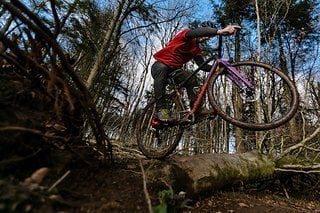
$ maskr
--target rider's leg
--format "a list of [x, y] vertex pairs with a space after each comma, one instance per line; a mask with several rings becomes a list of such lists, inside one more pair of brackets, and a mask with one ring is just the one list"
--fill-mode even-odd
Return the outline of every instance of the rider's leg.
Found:
[[174, 119], [174, 118], [170, 116], [170, 112], [166, 105], [165, 93], [165, 89], [168, 82], [168, 74], [171, 70], [172, 69], [168, 66], [160, 62], [156, 62], [152, 65], [151, 70], [151, 74], [154, 80], [154, 91], [156, 102], [157, 117], [161, 120], [165, 121], [169, 121]]
[[157, 61], [152, 65], [151, 70], [151, 74], [154, 80], [154, 90], [156, 102], [156, 107], [157, 109], [164, 108], [165, 106], [165, 99], [164, 101], [165, 93], [165, 88], [168, 82], [168, 79], [167, 81], [169, 70], [170, 70], [168, 66], [160, 62]]

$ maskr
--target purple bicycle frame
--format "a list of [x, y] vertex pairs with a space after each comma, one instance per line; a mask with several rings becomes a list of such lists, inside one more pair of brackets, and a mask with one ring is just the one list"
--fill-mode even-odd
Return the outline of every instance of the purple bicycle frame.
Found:
[[227, 77], [231, 80], [242, 89], [242, 88], [249, 87], [250, 89], [254, 89], [254, 85], [243, 75], [234, 67], [232, 66], [228, 60], [224, 59], [217, 59], [215, 62], [213, 67], [210, 72], [214, 73], [212, 71], [216, 70], [216, 69], [219, 64], [223, 64], [227, 69]]

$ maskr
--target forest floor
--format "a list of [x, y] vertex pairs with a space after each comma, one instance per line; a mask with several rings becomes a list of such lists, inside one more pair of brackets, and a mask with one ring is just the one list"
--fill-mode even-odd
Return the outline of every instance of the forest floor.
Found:
[[[136, 158], [132, 157], [118, 156], [115, 154], [114, 163], [101, 164], [100, 161], [95, 161], [91, 159], [85, 159], [92, 165], [88, 165], [85, 161], [73, 163], [69, 165], [70, 173], [56, 188], [59, 195], [58, 201], [48, 209], [40, 209], [40, 211], [65, 212], [126, 212], [130, 213], [139, 212], [148, 212], [148, 204], [145, 195], [147, 191], [150, 198], [151, 204], [154, 208], [159, 205], [158, 193], [158, 189], [148, 188], [146, 192], [143, 187], [143, 183], [148, 180], [143, 178], [144, 164], [149, 161], [140, 157]], [[195, 197], [187, 197], [189, 199], [188, 205], [176, 212], [280, 212], [320, 212], [320, 202], [318, 196], [314, 197], [314, 194], [309, 194], [310, 196], [302, 198], [296, 194], [291, 194], [284, 188], [268, 185], [262, 189], [258, 190], [254, 187], [245, 187], [234, 189], [228, 189], [221, 191]], [[49, 176], [49, 180], [45, 181], [48, 185], [52, 184], [57, 177], [54, 178]]]
[[[12, 172], [22, 172], [18, 181], [0, 179], [0, 212], [39, 212], [54, 213], [58, 212], [93, 213], [105, 212], [110, 213], [140, 213], [149, 212], [148, 206], [158, 209], [154, 213], [167, 213], [163, 209], [163, 205], [160, 205], [159, 192], [164, 193], [170, 191], [170, 186], [156, 186], [149, 181], [145, 172], [152, 161], [140, 156], [138, 150], [134, 153], [114, 151], [113, 160], [99, 158], [97, 154], [84, 146], [79, 150], [53, 149], [45, 154], [51, 163], [44, 163], [44, 157], [37, 161], [30, 161], [30, 166], [39, 163], [32, 171], [40, 171], [44, 167], [48, 168], [46, 175], [41, 178], [39, 174], [30, 175], [30, 168], [25, 164], [14, 164]], [[320, 212], [320, 194], [318, 188], [314, 189], [309, 186], [305, 189], [293, 190], [287, 186], [276, 181], [265, 180], [257, 184], [235, 186], [210, 193], [194, 196], [186, 194], [185, 198], [177, 199], [177, 196], [165, 203], [169, 206], [174, 206], [176, 211], [166, 211], [169, 212], [183, 212], [187, 213], [200, 212], [246, 212], [286, 212], [291, 213]], [[26, 184], [29, 179], [40, 180], [38, 184]], [[301, 177], [298, 182], [308, 182]], [[185, 203], [182, 209], [180, 203]], [[173, 192], [176, 196], [180, 192]], [[18, 175], [13, 179], [17, 180]]]

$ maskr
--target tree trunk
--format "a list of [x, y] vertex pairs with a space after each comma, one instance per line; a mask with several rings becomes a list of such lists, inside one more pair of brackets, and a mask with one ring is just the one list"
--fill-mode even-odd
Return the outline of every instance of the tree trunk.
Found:
[[125, 0], [122, 0], [119, 4], [112, 19], [110, 23], [110, 27], [106, 33], [100, 50], [98, 51], [97, 56], [97, 57], [91, 70], [88, 78], [86, 82], [86, 86], [89, 88], [92, 86], [94, 79], [96, 76], [102, 63], [104, 56], [105, 55], [111, 40], [112, 36], [113, 33], [116, 27], [117, 21], [119, 21], [123, 7], [125, 3]]
[[229, 155], [231, 154], [205, 154], [193, 156], [175, 156], [163, 162], [157, 162], [151, 165], [147, 172], [148, 178], [159, 185], [159, 181], [169, 185], [177, 192], [184, 191], [191, 195], [209, 191], [214, 191], [230, 185], [239, 183], [240, 182], [249, 182], [272, 177], [275, 170], [275, 165], [273, 161], [267, 157], [256, 152], [246, 152], [248, 153]]

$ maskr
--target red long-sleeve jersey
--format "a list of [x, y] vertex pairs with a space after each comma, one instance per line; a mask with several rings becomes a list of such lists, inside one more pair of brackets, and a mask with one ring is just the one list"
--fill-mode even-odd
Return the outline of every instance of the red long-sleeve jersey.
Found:
[[190, 30], [191, 29], [185, 29], [176, 35], [164, 48], [157, 52], [153, 55], [156, 60], [165, 64], [169, 66], [174, 69], [176, 69], [180, 68], [186, 63], [191, 60], [196, 56], [201, 56], [202, 52], [195, 38], [187, 38], [186, 35]]

